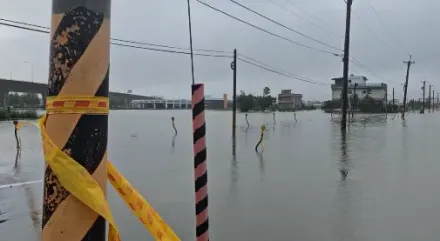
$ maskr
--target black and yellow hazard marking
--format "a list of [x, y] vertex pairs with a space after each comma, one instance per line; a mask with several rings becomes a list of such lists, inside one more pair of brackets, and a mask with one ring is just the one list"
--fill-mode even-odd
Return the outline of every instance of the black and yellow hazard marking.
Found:
[[[52, 97], [85, 96], [93, 96], [108, 97], [109, 85], [109, 75], [110, 17], [110, 0], [93, 1], [89, 0], [53, 0], [53, 9], [50, 56], [49, 90], [47, 95]], [[71, 114], [53, 113], [48, 116], [46, 123], [47, 133], [56, 145], [85, 168], [96, 180], [104, 191], [106, 190], [106, 160], [108, 117], [105, 113], [92, 115], [84, 114]], [[60, 183], [49, 166], [46, 166], [44, 181], [43, 216], [42, 221], [42, 235], [43, 241], [74, 241], [85, 240], [102, 241], [106, 240], [105, 225], [105, 220], [71, 195]]]

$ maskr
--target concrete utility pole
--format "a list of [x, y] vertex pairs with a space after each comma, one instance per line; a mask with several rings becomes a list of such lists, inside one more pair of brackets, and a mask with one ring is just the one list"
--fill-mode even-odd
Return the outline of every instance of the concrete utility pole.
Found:
[[437, 94], [437, 104], [435, 108], [438, 108], [439, 103], [440, 99], [440, 95], [438, 92]]
[[431, 91], [432, 85], [429, 85], [428, 100], [428, 108], [430, 114], [431, 111]]
[[388, 93], [386, 89], [385, 98], [385, 107], [386, 117], [387, 119], [388, 109]]
[[426, 81], [423, 81], [423, 85], [422, 89], [423, 93], [422, 105], [422, 109], [420, 113], [423, 114], [424, 114], [425, 110], [425, 95], [426, 85]]
[[357, 107], [358, 101], [358, 99], [356, 95], [356, 91], [358, 84], [359, 83], [355, 83], [354, 86], [353, 98], [352, 98], [353, 100], [353, 104], [352, 102], [351, 106], [352, 115], [351, 118], [353, 122], [354, 114], [354, 108]]
[[[109, 89], [110, 40], [111, 18], [111, 0], [52, 0], [52, 10], [49, 65], [48, 96], [52, 98], [61, 97], [67, 98], [74, 97], [99, 97], [108, 98]], [[56, 110], [48, 116], [45, 124], [48, 135], [55, 145], [72, 158], [89, 172], [106, 194], [107, 172], [108, 113], [85, 113], [65, 114]], [[85, 205], [66, 190], [60, 183], [50, 166], [45, 165], [44, 187], [41, 240], [46, 241], [76, 241], [83, 240], [106, 241], [106, 223], [105, 219]], [[105, 106], [108, 107], [108, 101], [104, 101]], [[81, 100], [82, 104], [90, 101]]]
[[432, 110], [434, 113], [435, 105], [435, 92], [436, 91], [432, 90]]
[[237, 51], [238, 50], [234, 49], [234, 59], [232, 63], [231, 62], [231, 67], [233, 71], [233, 102], [232, 125], [232, 135], [235, 136], [236, 134], [236, 97], [237, 99], [236, 86], [237, 68]]
[[395, 102], [395, 98], [394, 89], [393, 87], [392, 96], [392, 110], [394, 110]]
[[410, 61], [405, 61], [402, 63], [407, 64], [407, 70], [406, 79], [404, 87], [405, 92], [404, 90], [403, 108], [402, 119], [406, 118], [405, 117], [406, 107], [406, 102], [407, 94], [408, 84], [410, 69], [411, 65], [416, 63], [413, 61], [411, 61], [412, 57], [411, 54], [409, 60]]
[[351, 9], [353, 0], [347, 0], [346, 23], [345, 42], [344, 46], [343, 67], [343, 85], [342, 92], [343, 90], [342, 97], [342, 112], [341, 129], [345, 130], [347, 125], [347, 120], [348, 98], [348, 84], [349, 62], [349, 55], [350, 39], [350, 35], [351, 13]]

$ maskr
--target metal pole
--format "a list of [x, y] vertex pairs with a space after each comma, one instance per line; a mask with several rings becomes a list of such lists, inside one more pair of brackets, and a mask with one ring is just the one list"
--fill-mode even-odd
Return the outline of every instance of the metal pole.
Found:
[[343, 87], [342, 92], [343, 90], [342, 97], [342, 112], [341, 129], [346, 129], [347, 121], [348, 96], [348, 83], [349, 61], [349, 57], [350, 35], [351, 13], [352, 0], [347, 0], [346, 24], [345, 41], [344, 48], [344, 52], [343, 63], [344, 61], [343, 70]]
[[188, 9], [188, 13], [189, 29], [190, 45], [191, 63], [192, 82], [193, 86], [195, 84], [194, 67], [194, 60], [193, 49], [192, 32], [191, 14], [190, 1], [191, 0], [187, 0]]
[[435, 106], [434, 108], [435, 102], [435, 92], [433, 89], [432, 94], [432, 110], [434, 113]]
[[232, 123], [232, 132], [233, 136], [235, 136], [236, 130], [236, 96], [237, 98], [236, 89], [236, 85], [237, 67], [237, 51], [238, 50], [234, 49], [234, 59], [232, 64], [231, 65], [231, 66], [233, 70], [233, 104]]
[[[50, 98], [61, 97], [65, 98], [83, 96], [108, 97], [109, 87], [110, 29], [111, 0], [68, 0], [52, 0], [52, 9], [48, 95]], [[106, 189], [108, 114], [66, 114], [52, 113], [47, 118], [46, 124], [47, 133], [52, 142], [86, 169], [95, 179], [105, 193]], [[76, 241], [83, 240], [106, 241], [106, 223], [104, 219], [84, 205], [61, 185], [51, 168], [46, 164], [44, 178], [44, 195], [43, 199], [42, 236], [43, 241]]]

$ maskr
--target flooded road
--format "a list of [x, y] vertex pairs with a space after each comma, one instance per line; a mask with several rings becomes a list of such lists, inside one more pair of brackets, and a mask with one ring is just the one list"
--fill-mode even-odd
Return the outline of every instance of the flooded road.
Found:
[[[250, 126], [246, 124], [244, 114], [237, 114], [238, 125], [235, 151], [231, 134], [231, 112], [207, 112], [206, 114], [208, 155], [210, 236], [212, 240], [257, 241], [280, 240], [319, 241], [392, 241], [437, 240], [440, 235], [440, 202], [438, 145], [440, 138], [439, 113], [420, 115], [410, 113], [405, 122], [398, 118], [379, 116], [359, 117], [360, 121], [352, 124], [345, 135], [341, 135], [339, 124], [320, 111], [297, 112], [295, 124], [293, 113], [276, 113], [276, 123], [271, 114], [248, 114]], [[110, 113], [109, 157], [116, 166], [153, 206], [183, 241], [194, 240], [194, 193], [191, 112], [183, 111], [114, 111]], [[39, 240], [41, 222], [42, 184], [38, 183], [24, 186], [0, 189], [0, 228], [1, 240]], [[20, 132], [22, 147], [21, 158], [15, 163], [16, 154], [13, 127], [10, 122], [0, 122], [0, 186], [5, 184], [38, 180], [43, 178], [43, 161], [39, 131], [35, 128], [23, 128]], [[127, 241], [152, 240], [149, 234], [131, 213], [116, 193], [108, 187], [110, 205], [123, 239]], [[259, 139], [261, 123], [267, 125], [264, 137], [264, 152], [260, 155], [253, 150]], [[171, 119], [174, 115], [178, 135], [174, 136]]]

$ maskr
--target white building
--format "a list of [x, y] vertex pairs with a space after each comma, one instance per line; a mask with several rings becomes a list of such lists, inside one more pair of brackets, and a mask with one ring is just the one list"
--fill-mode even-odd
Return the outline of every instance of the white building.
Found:
[[294, 94], [291, 89], [284, 89], [286, 90], [282, 90], [280, 94], [278, 94], [278, 103], [281, 108], [296, 109], [301, 109], [302, 107], [302, 94]]
[[[387, 92], [387, 84], [383, 83], [367, 83], [367, 78], [363, 76], [356, 76], [352, 75], [348, 77], [348, 97], [352, 96], [355, 92], [359, 99], [362, 99], [368, 96], [376, 100], [385, 100]], [[338, 78], [333, 78], [335, 83], [331, 85], [332, 93], [332, 98], [333, 100], [337, 99], [341, 99], [342, 94], [343, 82], [343, 78], [342, 77]]]

